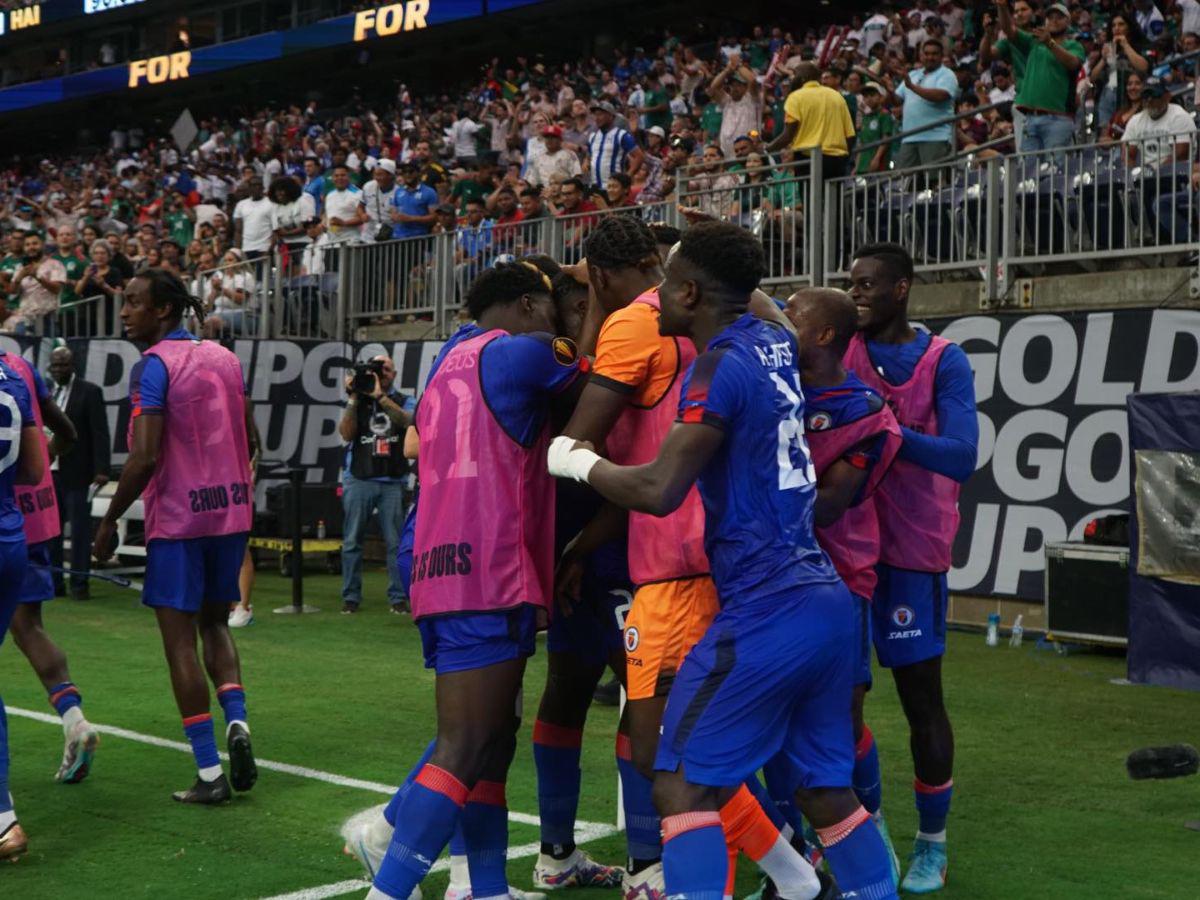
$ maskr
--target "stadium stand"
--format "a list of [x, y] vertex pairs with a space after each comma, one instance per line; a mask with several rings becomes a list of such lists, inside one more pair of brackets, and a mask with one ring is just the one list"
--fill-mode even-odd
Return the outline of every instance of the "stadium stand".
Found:
[[[1197, 228], [1194, 98], [1200, 19], [1193, 3], [1171, 2], [1162, 10], [1108, 1], [1038, 6], [1016, 0], [1007, 21], [982, 2], [920, 0], [904, 11], [887, 4], [822, 29], [772, 22], [726, 33], [665, 31], [585, 59], [493, 58], [453, 93], [421, 93], [400, 83], [386, 105], [357, 98], [328, 109], [309, 101], [299, 85], [293, 103], [201, 114], [194, 136], [180, 148], [170, 136], [112, 122], [103, 148], [13, 160], [0, 174], [2, 328], [11, 332], [116, 334], [115, 298], [132, 272], [160, 262], [184, 275], [209, 308], [209, 334], [336, 336], [357, 325], [415, 319], [445, 333], [470, 279], [500, 255], [545, 249], [569, 259], [605, 209], [631, 207], [650, 220], [680, 224], [680, 213], [733, 220], [755, 230], [768, 249], [771, 280], [783, 284], [843, 275], [853, 247], [879, 239], [905, 242], [928, 278], [954, 273], [984, 280], [988, 297], [1003, 296], [1016, 266], [1073, 260], [1086, 270], [1117, 257], [1186, 257]], [[788, 141], [788, 101], [807, 62], [816, 63], [821, 84], [842, 94], [858, 137], [849, 157], [813, 160], [805, 131]], [[223, 27], [194, 39], [183, 16], [172, 31], [62, 62], [62, 74], [242, 36], [273, 25], [267, 18], [222, 19]], [[28, 231], [44, 238], [48, 277], [39, 283], [22, 243]], [[3, 77], [10, 84], [50, 74], [43, 66], [9, 67]], [[350, 192], [329, 202], [338, 165], [346, 165]], [[363, 4], [330, 3], [325, 12], [377, 16]], [[405, 165], [416, 166], [414, 188], [404, 188]]]

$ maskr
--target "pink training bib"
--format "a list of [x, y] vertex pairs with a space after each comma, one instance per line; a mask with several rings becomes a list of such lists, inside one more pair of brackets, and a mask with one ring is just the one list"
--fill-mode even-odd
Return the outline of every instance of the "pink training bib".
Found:
[[[704, 509], [697, 487], [693, 484], [679, 508], [664, 518], [638, 512], [630, 512], [628, 530], [628, 562], [631, 580], [637, 585], [709, 574], [710, 567], [704, 548]], [[673, 381], [666, 393], [652, 408], [628, 406], [618, 420], [607, 442], [610, 459], [622, 465], [642, 465], [655, 459], [661, 445], [677, 416], [684, 375], [698, 354], [690, 340], [673, 338], [678, 349], [679, 365]], [[656, 288], [641, 295], [633, 301], [661, 309]]]
[[39, 483], [33, 486], [16, 486], [15, 493], [18, 506], [24, 517], [24, 528], [27, 545], [37, 544], [58, 536], [62, 531], [50, 464], [47, 442], [43, 428], [43, 420], [32, 367], [24, 358], [16, 354], [6, 353], [3, 358], [20, 376], [28, 388], [37, 429], [39, 448], [44, 463], [44, 474]]
[[[160, 538], [176, 540], [250, 532], [253, 516], [253, 495], [249, 464], [249, 448], [245, 424], [244, 384], [240, 365], [235, 355], [215, 342], [194, 340], [162, 340], [145, 352], [159, 358], [167, 368], [168, 384], [161, 442], [156, 470], [143, 495], [147, 541]], [[127, 431], [130, 447], [133, 441], [133, 418]]]
[[531, 447], [524, 447], [507, 434], [488, 407], [482, 388], [480, 365], [483, 348], [508, 332], [496, 329], [460, 343], [447, 354], [422, 395], [415, 420], [420, 437], [418, 461], [421, 494], [416, 517], [411, 598], [414, 619], [440, 614], [505, 610], [529, 603], [549, 610], [552, 591], [555, 508], [555, 485], [544, 464], [550, 438], [547, 424]]
[[876, 412], [842, 426], [821, 431], [807, 431], [806, 436], [818, 479], [823, 475], [826, 469], [862, 441], [880, 434], [885, 436], [883, 448], [862, 490], [860, 503], [847, 509], [837, 521], [830, 525], [815, 529], [818, 541], [853, 594], [870, 599], [873, 595], [877, 580], [875, 567], [880, 555], [880, 532], [874, 495], [891, 467], [902, 441], [899, 427], [890, 409], [886, 405]]
[[[939, 573], [948, 571], [951, 565], [952, 544], [959, 525], [958, 499], [961, 486], [954, 480], [897, 457], [889, 475], [880, 485], [875, 497], [880, 529], [880, 560], [898, 568]], [[934, 335], [908, 382], [893, 386], [879, 375], [870, 357], [865, 340], [860, 333], [853, 338], [844, 358], [844, 365], [886, 399], [900, 425], [922, 433], [937, 435], [935, 380], [938, 362], [950, 342]]]

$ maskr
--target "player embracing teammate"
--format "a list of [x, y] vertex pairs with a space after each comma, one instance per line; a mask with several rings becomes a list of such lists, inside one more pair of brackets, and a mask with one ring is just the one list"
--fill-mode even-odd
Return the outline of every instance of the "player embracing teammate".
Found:
[[[908, 303], [914, 264], [907, 250], [893, 243], [859, 247], [852, 264], [850, 295], [858, 309], [858, 330], [845, 353], [844, 366], [887, 401], [899, 423], [902, 440], [895, 461], [873, 496], [879, 527], [879, 560], [871, 614], [874, 643], [880, 663], [891, 670], [911, 732], [918, 831], [909, 867], [900, 887], [913, 894], [940, 891], [947, 877], [946, 822], [952, 794], [953, 734], [941, 689], [952, 544], [959, 524], [958, 499], [960, 488], [976, 466], [978, 434], [973, 377], [966, 355], [955, 344], [909, 325]], [[869, 731], [863, 730], [855, 785], [878, 785], [878, 759]], [[881, 798], [877, 788], [864, 791], [864, 803], [878, 810]]]

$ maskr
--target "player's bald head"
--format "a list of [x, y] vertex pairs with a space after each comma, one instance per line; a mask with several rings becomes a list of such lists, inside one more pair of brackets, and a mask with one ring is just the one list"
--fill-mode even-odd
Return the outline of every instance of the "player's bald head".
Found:
[[786, 314], [798, 328], [814, 335], [825, 333], [831, 335], [828, 346], [840, 356], [844, 353], [857, 329], [858, 312], [855, 303], [845, 291], [829, 287], [810, 287], [796, 292], [787, 301]]

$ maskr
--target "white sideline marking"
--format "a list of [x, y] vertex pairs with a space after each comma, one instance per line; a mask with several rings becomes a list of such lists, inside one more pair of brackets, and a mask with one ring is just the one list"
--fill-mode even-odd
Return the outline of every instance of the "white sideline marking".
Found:
[[[322, 900], [370, 888], [370, 882], [365, 879], [353, 879], [310, 888], [266, 898], [263, 900]], [[613, 826], [594, 823], [577, 823], [576, 843], [581, 844], [616, 833], [617, 829]], [[509, 848], [506, 855], [509, 860], [532, 857], [540, 853], [541, 843], [530, 843]], [[444, 857], [436, 861], [431, 869], [431, 873], [443, 871], [449, 867], [449, 860]], [[509, 819], [515, 821], [512, 812]]]
[[[391, 797], [396, 791], [396, 785], [386, 785], [379, 781], [367, 781], [303, 766], [295, 766], [291, 763], [257, 759], [258, 768], [309, 779], [340, 787], [354, 787]], [[193, 748], [180, 740], [170, 740], [112, 725], [99, 725], [91, 722], [96, 731], [116, 737], [191, 754]], [[576, 822], [582, 840], [591, 840], [615, 833], [617, 829], [601, 822]], [[61, 727], [62, 721], [59, 716], [18, 707], [6, 707], [9, 714]], [[509, 810], [509, 821], [534, 826], [540, 822], [539, 817]], [[509, 859], [517, 850], [526, 851], [533, 846], [533, 851], [522, 853], [524, 857], [540, 851], [540, 844], [530, 844], [509, 848]], [[311, 894], [312, 900], [325, 896], [336, 896], [336, 894]], [[221, 754], [222, 760], [228, 760], [229, 754]], [[296, 898], [311, 896], [301, 892]], [[434, 864], [435, 872], [439, 864]]]

